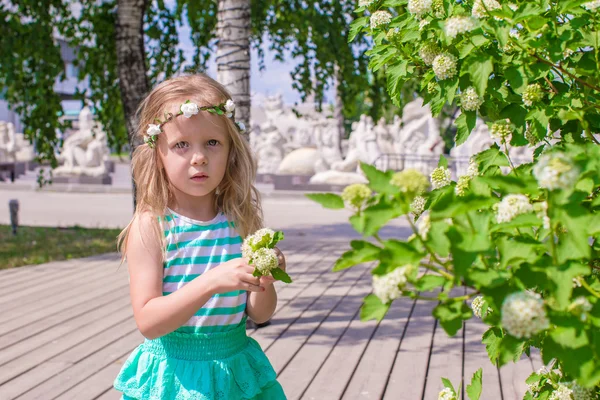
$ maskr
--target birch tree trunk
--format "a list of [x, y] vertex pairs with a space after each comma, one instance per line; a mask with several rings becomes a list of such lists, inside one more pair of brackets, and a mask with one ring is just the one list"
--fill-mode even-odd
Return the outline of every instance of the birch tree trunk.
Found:
[[[118, 0], [117, 15], [116, 38], [117, 65], [120, 88], [130, 146], [130, 157], [134, 150], [140, 143], [139, 139], [134, 138], [138, 123], [136, 112], [140, 103], [149, 90], [145, 59], [143, 21], [147, 5], [147, 0]], [[136, 196], [136, 185], [132, 178], [133, 200], [133, 206], [135, 211], [137, 201]]]
[[[242, 122], [249, 128], [251, 102], [250, 91], [250, 0], [219, 0], [218, 4], [217, 41], [217, 80], [229, 90], [236, 104], [235, 119]], [[248, 140], [248, 131], [245, 136]]]
[[136, 112], [139, 104], [149, 90], [145, 60], [143, 20], [147, 5], [147, 0], [118, 0], [117, 17], [116, 42], [118, 76], [130, 145], [132, 151], [140, 143], [134, 143], [134, 134], [137, 128]]

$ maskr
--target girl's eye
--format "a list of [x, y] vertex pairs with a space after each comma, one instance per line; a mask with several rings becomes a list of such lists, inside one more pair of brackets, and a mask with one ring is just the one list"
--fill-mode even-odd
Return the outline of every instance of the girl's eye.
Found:
[[185, 141], [182, 141], [175, 144], [174, 148], [181, 149], [189, 147], [189, 143]]
[[207, 144], [210, 146], [215, 146], [219, 144], [218, 140], [212, 139], [207, 142]]

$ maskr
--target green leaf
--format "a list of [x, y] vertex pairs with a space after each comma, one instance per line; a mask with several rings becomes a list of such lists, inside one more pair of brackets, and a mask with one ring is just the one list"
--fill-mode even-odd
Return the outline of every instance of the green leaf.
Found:
[[284, 270], [278, 267], [272, 270], [271, 271], [272, 277], [276, 279], [281, 281], [285, 283], [292, 283], [292, 279], [290, 277]]
[[535, 194], [539, 193], [538, 183], [532, 175], [523, 176], [505, 175], [497, 175], [493, 176], [484, 176], [479, 179], [487, 183], [493, 189], [507, 194], [512, 193]]
[[267, 247], [271, 248], [275, 247], [277, 243], [283, 240], [284, 238], [284, 233], [281, 231], [275, 231], [274, 235], [269, 246]]
[[439, 159], [438, 163], [438, 167], [443, 167], [448, 168], [448, 161], [446, 157], [442, 154]]
[[454, 394], [456, 395], [456, 391], [453, 386], [450, 380], [446, 379], [448, 378], [441, 378], [443, 384], [445, 388], [447, 388], [451, 389]]
[[517, 66], [512, 66], [508, 68], [503, 72], [505, 76], [509, 82], [511, 87], [517, 93], [521, 93], [526, 87], [528, 83], [527, 76], [524, 69], [522, 65]]
[[350, 27], [348, 35], [348, 43], [352, 42], [365, 25], [368, 23], [369, 17], [367, 16], [368, 17], [363, 17], [355, 19], [350, 25]]
[[414, 247], [412, 243], [403, 242], [393, 239], [384, 241], [384, 246], [380, 256], [382, 261], [385, 261], [394, 266], [401, 266], [410, 264], [417, 266], [420, 261], [424, 256], [424, 254]]
[[476, 123], [476, 112], [470, 111], [463, 111], [460, 116], [456, 119], [455, 124], [457, 128], [457, 133], [455, 139], [455, 145], [458, 146], [465, 142], [474, 128]]
[[451, 303], [442, 303], [435, 307], [433, 311], [433, 316], [438, 319], [444, 329], [449, 336], [454, 336], [462, 327], [463, 321], [472, 317], [472, 310], [462, 301], [455, 301]]
[[505, 154], [501, 152], [499, 146], [494, 143], [490, 148], [474, 156], [476, 161], [479, 165], [479, 172], [484, 173], [491, 167], [496, 166], [501, 167], [510, 165], [508, 159]]
[[258, 277], [259, 277], [263, 276], [260, 270], [256, 269], [253, 272], [253, 276]]
[[563, 263], [567, 260], [581, 259], [590, 257], [590, 251], [589, 240], [586, 227], [589, 221], [589, 215], [585, 209], [580, 205], [571, 203], [556, 210], [557, 214], [557, 220], [561, 222], [567, 230], [566, 234], [560, 235], [557, 250], [558, 262]]
[[487, 88], [490, 75], [493, 71], [493, 57], [487, 54], [480, 54], [475, 57], [470, 57], [465, 61], [474, 86], [479, 96], [483, 96]]
[[424, 275], [420, 278], [414, 283], [414, 287], [419, 291], [426, 292], [432, 291], [432, 289], [443, 286], [447, 282], [445, 277], [438, 275], [428, 274]]
[[388, 171], [384, 172], [379, 170], [375, 167], [371, 165], [361, 162], [360, 167], [369, 181], [370, 188], [376, 192], [380, 193], [391, 194], [395, 194], [399, 193], [400, 189], [396, 186], [391, 184], [390, 182], [393, 172], [394, 171]]
[[490, 360], [495, 366], [500, 356], [500, 345], [503, 337], [502, 330], [497, 327], [491, 327], [483, 334], [482, 339], [482, 343], [486, 345], [486, 349]]
[[361, 307], [360, 314], [361, 321], [375, 320], [380, 321], [384, 318], [389, 309], [391, 304], [386, 304], [382, 303], [380, 299], [374, 294], [370, 294], [364, 298], [363, 303]]
[[514, 237], [516, 238], [507, 237], [503, 237], [498, 240], [498, 248], [501, 260], [500, 264], [500, 268], [505, 268], [509, 265], [517, 266], [524, 262], [533, 263], [539, 258], [541, 254], [545, 253], [545, 246], [535, 240], [530, 239], [526, 236]]
[[364, 227], [363, 234], [367, 236], [372, 236], [376, 234], [384, 224], [388, 223], [392, 219], [396, 218], [402, 215], [402, 210], [396, 201], [392, 202], [385, 201], [381, 198], [380, 202], [368, 207], [362, 211], [361, 216], [364, 222]]
[[360, 264], [371, 261], [377, 260], [382, 249], [368, 242], [356, 240], [351, 242], [353, 249], [345, 252], [336, 262], [333, 268], [334, 272], [338, 271]]
[[470, 400], [479, 400], [482, 392], [482, 367], [473, 374], [470, 385], [467, 385], [466, 391], [468, 396]]
[[306, 197], [322, 205], [323, 207], [331, 209], [344, 209], [344, 203], [343, 199], [339, 195], [331, 193], [306, 193]]

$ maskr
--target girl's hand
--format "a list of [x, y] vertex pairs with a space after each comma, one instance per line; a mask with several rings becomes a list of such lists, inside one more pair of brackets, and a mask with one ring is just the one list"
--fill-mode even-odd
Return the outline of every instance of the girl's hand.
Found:
[[250, 266], [247, 259], [243, 258], [236, 258], [223, 263], [205, 273], [210, 280], [214, 293], [223, 293], [238, 290], [243, 290], [255, 292], [261, 292], [265, 290], [258, 277], [253, 276], [254, 267]]

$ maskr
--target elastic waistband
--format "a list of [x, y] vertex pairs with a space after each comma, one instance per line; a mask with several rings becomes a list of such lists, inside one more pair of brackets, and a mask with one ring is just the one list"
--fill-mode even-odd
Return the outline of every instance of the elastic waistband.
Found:
[[238, 326], [231, 330], [226, 332], [209, 334], [173, 332], [159, 338], [150, 340], [146, 339], [142, 346], [143, 350], [164, 358], [171, 358], [195, 361], [204, 361], [227, 358], [243, 350], [248, 345], [248, 338], [246, 334], [245, 318]]

